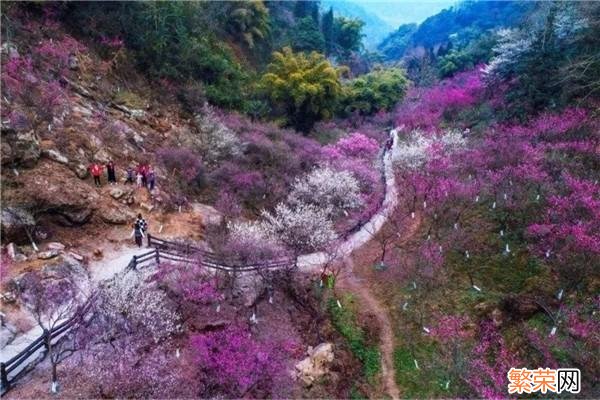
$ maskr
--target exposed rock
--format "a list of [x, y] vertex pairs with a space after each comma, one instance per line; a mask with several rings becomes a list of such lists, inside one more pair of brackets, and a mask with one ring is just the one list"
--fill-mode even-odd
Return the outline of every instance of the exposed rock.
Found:
[[51, 242], [47, 244], [47, 248], [51, 250], [56, 250], [60, 251], [65, 249], [66, 246], [63, 244], [59, 242]]
[[109, 154], [103, 149], [101, 149], [94, 154], [94, 159], [98, 162], [104, 164], [105, 164], [109, 162], [111, 158]]
[[26, 233], [26, 229], [32, 230], [35, 225], [35, 220], [32, 214], [28, 211], [22, 208], [16, 207], [6, 207], [1, 209], [0, 218], [1, 233], [2, 235], [3, 241], [14, 241], [18, 243], [25, 243], [28, 241], [28, 237]]
[[496, 308], [492, 311], [491, 315], [492, 317], [492, 321], [495, 326], [498, 327], [502, 326], [503, 322], [504, 322], [504, 318], [503, 314], [501, 310], [497, 308]]
[[41, 155], [40, 143], [33, 131], [23, 132], [18, 132], [2, 123], [1, 134], [2, 138], [1, 155], [2, 165], [20, 166], [26, 168], [32, 168], [37, 162]]
[[114, 207], [112, 208], [103, 209], [100, 214], [100, 218], [105, 222], [111, 224], [120, 225], [125, 224], [134, 220], [135, 214], [128, 210], [127, 210]]
[[26, 204], [29, 209], [35, 209], [40, 217], [48, 216], [51, 221], [66, 226], [76, 226], [84, 224], [90, 220], [99, 204], [100, 196], [96, 191], [90, 189], [89, 185], [73, 177], [66, 166], [46, 160], [41, 160], [35, 170], [25, 170], [19, 177], [19, 186], [11, 191], [11, 203], [16, 204]]
[[77, 114], [86, 117], [91, 117], [92, 115], [92, 110], [86, 107], [76, 105], [72, 107], [72, 112], [77, 115]]
[[134, 109], [132, 110], [130, 110], [130, 115], [134, 118], [139, 119], [143, 119], [145, 116], [145, 112], [144, 110]]
[[111, 189], [110, 192], [109, 192], [112, 198], [113, 197], [115, 199], [120, 199], [125, 193], [122, 189], [118, 188], [115, 188]]
[[15, 327], [11, 324], [3, 320], [2, 323], [0, 327], [0, 348], [4, 348], [7, 345], [13, 341], [16, 336], [16, 327]]
[[0, 298], [4, 304], [10, 304], [16, 302], [16, 296], [14, 292], [12, 291], [8, 291], [6, 292], [0, 293]]
[[55, 210], [55, 213], [60, 216], [65, 218], [61, 221], [63, 225], [69, 226], [78, 225], [82, 225], [88, 222], [91, 218], [93, 214], [93, 209], [89, 208], [81, 208], [74, 206], [70, 208], [60, 208]]
[[37, 258], [40, 259], [45, 260], [53, 258], [58, 256], [61, 253], [57, 250], [49, 250], [45, 251], [38, 253]]
[[307, 386], [312, 385], [314, 381], [328, 373], [328, 366], [334, 359], [333, 344], [329, 343], [322, 343], [313, 349], [314, 348], [309, 347], [308, 352], [308, 357], [302, 360], [294, 366], [297, 372], [296, 376]]
[[15, 44], [8, 42], [4, 42], [1, 47], [1, 53], [4, 55], [8, 55], [8, 58], [13, 59], [13, 58], [17, 58], [19, 57], [19, 53], [17, 48]]
[[139, 146], [143, 144], [144, 140], [144, 139], [138, 132], [134, 132], [132, 138], [135, 144]]
[[84, 257], [76, 252], [71, 251], [67, 254], [71, 257], [80, 262], [84, 261]]
[[7, 253], [10, 259], [17, 262], [21, 262], [27, 260], [27, 257], [23, 254], [15, 243], [9, 243], [7, 246]]
[[73, 166], [72, 167], [72, 168], [76, 174], [80, 179], [85, 179], [87, 178], [89, 174], [89, 170], [88, 169], [85, 165], [80, 163]]
[[78, 70], [79, 68], [79, 63], [78, 58], [74, 55], [70, 55], [68, 59], [68, 65], [69, 69], [74, 70]]
[[192, 203], [192, 208], [195, 214], [201, 214], [204, 225], [220, 225], [223, 218], [221, 213], [213, 207], [205, 204], [197, 203]]
[[10, 259], [15, 260], [16, 255], [20, 252], [19, 251], [18, 247], [12, 242], [8, 244], [6, 248], [7, 252], [7, 256], [8, 255]]
[[68, 158], [56, 150], [54, 149], [48, 149], [43, 151], [43, 154], [52, 160], [62, 164], [67, 165], [69, 162]]
[[148, 212], [151, 212], [154, 208], [154, 206], [146, 203], [145, 202], [141, 202], [139, 206]]
[[242, 273], [237, 277], [236, 284], [236, 290], [234, 291], [234, 295], [242, 299], [244, 306], [251, 307], [264, 292], [266, 288], [264, 281], [258, 274], [250, 272], [248, 273]]

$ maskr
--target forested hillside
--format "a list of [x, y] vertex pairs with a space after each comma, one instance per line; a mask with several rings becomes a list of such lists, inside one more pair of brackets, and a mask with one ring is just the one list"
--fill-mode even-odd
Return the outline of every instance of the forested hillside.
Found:
[[[315, 1], [170, 2], [1, 2], [1, 153], [0, 374], [3, 398], [494, 398], [541, 397], [600, 398], [600, 73], [600, 2], [462, 2], [419, 23], [402, 25], [379, 45], [379, 53], [365, 50], [366, 21], [336, 14], [335, 8]], [[580, 381], [559, 385], [558, 368], [580, 370]], [[545, 373], [559, 386], [535, 386]]]

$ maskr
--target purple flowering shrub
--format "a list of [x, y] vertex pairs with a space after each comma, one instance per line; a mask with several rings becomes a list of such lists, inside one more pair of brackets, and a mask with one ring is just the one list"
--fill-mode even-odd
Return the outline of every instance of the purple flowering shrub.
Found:
[[213, 389], [212, 395], [218, 395], [237, 397], [253, 397], [252, 393], [263, 393], [267, 394], [279, 389], [277, 385], [286, 380], [287, 368], [287, 359], [290, 353], [290, 347], [285, 343], [272, 342], [255, 338], [246, 328], [238, 325], [233, 325], [221, 330], [192, 336], [190, 340], [190, 346], [194, 354], [194, 360], [199, 371], [211, 382]]

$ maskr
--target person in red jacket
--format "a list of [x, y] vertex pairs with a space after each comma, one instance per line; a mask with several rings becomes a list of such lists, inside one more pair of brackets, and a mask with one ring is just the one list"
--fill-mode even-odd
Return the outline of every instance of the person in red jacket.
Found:
[[90, 171], [94, 179], [94, 182], [97, 187], [101, 187], [101, 182], [100, 177], [102, 173], [103, 168], [100, 164], [96, 163], [92, 163], [90, 167]]

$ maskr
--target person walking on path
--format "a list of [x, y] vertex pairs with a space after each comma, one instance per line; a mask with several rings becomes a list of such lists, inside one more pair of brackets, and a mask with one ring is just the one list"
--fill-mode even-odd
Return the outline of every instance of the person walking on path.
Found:
[[143, 218], [141, 213], [138, 214], [138, 215], [135, 223], [140, 225], [141, 228], [144, 233], [147, 231], [148, 225], [145, 219]]
[[153, 191], [155, 186], [155, 179], [156, 179], [154, 170], [151, 167], [148, 172], [147, 178], [148, 182], [148, 189], [151, 191]]
[[114, 163], [111, 159], [106, 165], [108, 182], [113, 185], [116, 184], [116, 180], [115, 167]]
[[90, 171], [94, 179], [94, 182], [97, 187], [101, 187], [101, 182], [100, 178], [102, 171], [102, 167], [101, 165], [97, 163], [93, 163], [90, 167]]
[[135, 174], [133, 168], [130, 166], [127, 167], [126, 176], [126, 184], [134, 184], [135, 182]]
[[[133, 229], [131, 236], [135, 238], [135, 243], [139, 246], [137, 247], [142, 247], [143, 241], [143, 239], [145, 236], [144, 230], [141, 223], [138, 219], [134, 224]], [[138, 216], [141, 217], [141, 215]]]
[[142, 187], [143, 177], [141, 173], [142, 172], [137, 172], [136, 179], [137, 187], [140, 188]]

